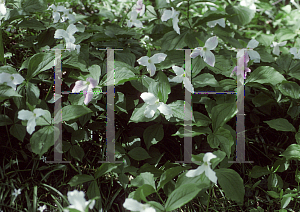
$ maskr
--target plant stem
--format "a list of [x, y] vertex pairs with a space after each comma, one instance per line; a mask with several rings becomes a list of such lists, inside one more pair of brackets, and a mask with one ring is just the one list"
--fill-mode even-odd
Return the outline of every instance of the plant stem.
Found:
[[206, 212], [208, 212], [210, 199], [212, 187], [210, 187], [209, 192], [208, 200], [207, 205]]
[[33, 212], [36, 212], [37, 200], [37, 186], [34, 186], [33, 197]]

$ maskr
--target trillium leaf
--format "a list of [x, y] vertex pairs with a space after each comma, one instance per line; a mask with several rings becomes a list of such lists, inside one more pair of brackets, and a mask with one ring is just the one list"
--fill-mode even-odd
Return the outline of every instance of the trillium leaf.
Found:
[[296, 132], [296, 130], [294, 126], [291, 123], [290, 124], [288, 120], [281, 118], [277, 118], [279, 119], [275, 119], [268, 121], [263, 121], [266, 123], [272, 128], [275, 129], [279, 131], [289, 131]]
[[250, 82], [255, 82], [263, 84], [267, 84], [268, 83], [274, 85], [275, 85], [282, 82], [284, 80], [285, 80], [284, 76], [277, 71], [272, 67], [268, 66], [261, 66], [257, 68], [256, 68], [246, 80], [245, 83], [246, 84]]
[[83, 174], [79, 175], [81, 174], [77, 175], [76, 175], [71, 178], [71, 180], [66, 184], [69, 184], [71, 186], [76, 186], [80, 184], [94, 180], [94, 177], [90, 175]]
[[135, 160], [139, 161], [144, 160], [150, 158], [151, 158], [147, 152], [146, 150], [141, 147], [137, 147], [133, 149], [128, 152], [128, 155]]
[[70, 105], [63, 107], [56, 115], [54, 119], [55, 123], [59, 123], [61, 121], [69, 121], [74, 119], [79, 118], [79, 117], [92, 112], [92, 110], [91, 110], [85, 106], [79, 105]]

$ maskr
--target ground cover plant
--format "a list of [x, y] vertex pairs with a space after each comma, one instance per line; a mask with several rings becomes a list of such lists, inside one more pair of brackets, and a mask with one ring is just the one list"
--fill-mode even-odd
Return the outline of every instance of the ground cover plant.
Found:
[[[300, 6], [297, 0], [286, 1], [248, 0], [237, 1], [191, 0], [140, 0], [136, 1], [116, 0], [99, 1], [95, 0], [0, 0], [0, 149], [0, 211], [103, 211], [113, 212], [122, 211], [160, 212], [165, 211], [261, 211], [300, 211], [299, 190], [300, 174], [298, 163], [300, 156], [300, 24]], [[254, 163], [228, 163], [236, 159], [237, 119], [237, 84], [241, 78], [244, 85], [245, 160]], [[115, 162], [106, 162], [110, 135], [107, 130], [109, 102], [107, 95], [111, 86], [115, 86], [114, 113]], [[185, 140], [192, 137], [192, 163], [185, 162]], [[62, 155], [62, 162], [55, 162], [56, 151]], [[112, 57], [114, 62], [114, 72], [108, 72]], [[61, 61], [61, 77], [57, 77], [58, 65]], [[61, 103], [59, 110], [55, 112], [55, 105], [59, 99]], [[187, 107], [192, 109], [192, 116], [186, 116]], [[191, 106], [186, 99], [188, 93], [192, 96]], [[63, 94], [57, 94], [60, 81]], [[62, 49], [60, 55], [56, 55], [55, 49]], [[191, 59], [191, 73], [188, 63]], [[61, 145], [55, 141], [61, 140]], [[57, 127], [61, 123], [61, 130]]]

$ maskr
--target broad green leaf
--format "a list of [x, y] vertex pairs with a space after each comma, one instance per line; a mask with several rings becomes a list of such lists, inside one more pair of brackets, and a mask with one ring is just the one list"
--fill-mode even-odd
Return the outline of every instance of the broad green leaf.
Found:
[[0, 115], [0, 126], [4, 126], [13, 124], [13, 122], [7, 115], [1, 114]]
[[192, 124], [198, 127], [204, 126], [208, 126], [211, 122], [211, 119], [205, 115], [197, 111], [193, 111], [193, 114], [195, 119], [195, 123]]
[[223, 190], [224, 190], [226, 197], [238, 203], [238, 204], [242, 204], [244, 201], [245, 190], [243, 182], [243, 180], [237, 172], [231, 169], [228, 169], [223, 168], [215, 170], [217, 178], [218, 178], [218, 182]]
[[97, 80], [97, 84], [99, 84], [99, 82], [101, 74], [101, 67], [99, 65], [93, 64], [95, 65], [90, 66], [88, 69], [92, 78], [96, 80]]
[[54, 119], [54, 123], [58, 123], [61, 121], [67, 121], [75, 119], [88, 113], [90, 113], [93, 111], [88, 108], [89, 107], [78, 105], [70, 105], [63, 107], [56, 115]]
[[278, 42], [281, 42], [287, 40], [293, 40], [297, 34], [292, 30], [288, 28], [279, 28], [275, 33], [275, 35], [278, 40]]
[[216, 148], [220, 145], [222, 150], [226, 153], [228, 158], [230, 157], [231, 152], [231, 148], [234, 143], [234, 141], [230, 132], [230, 131], [222, 127], [221, 126], [218, 130], [218, 131], [208, 135], [207, 139], [209, 144], [211, 147], [212, 148]]
[[237, 111], [236, 103], [224, 103], [214, 106], [211, 111], [211, 112], [213, 131], [219, 130], [218, 129], [218, 128], [223, 126], [223, 125], [237, 114], [238, 110]]
[[184, 205], [193, 199], [200, 191], [199, 186], [195, 186], [194, 184], [185, 184], [175, 189], [169, 196], [165, 205], [166, 211], [171, 211], [176, 209]]
[[16, 138], [21, 141], [23, 141], [26, 134], [26, 127], [20, 124], [15, 124], [11, 126], [10, 129], [10, 134], [14, 136]]
[[296, 132], [296, 130], [294, 126], [291, 123], [290, 124], [288, 120], [281, 118], [277, 118], [279, 119], [275, 119], [268, 121], [263, 121], [266, 123], [272, 128], [275, 129], [279, 131], [289, 131]]
[[[99, 186], [98, 185], [96, 180], [95, 180], [91, 182], [88, 188], [87, 193], [88, 199], [90, 200], [96, 197], [101, 197], [100, 190]], [[102, 208], [102, 204], [101, 199], [99, 200], [95, 200], [95, 208], [98, 209]]]
[[6, 99], [8, 99], [12, 97], [23, 97], [17, 93], [12, 87], [2, 84], [0, 84], [0, 102], [1, 102]]
[[192, 131], [187, 130], [187, 132], [184, 132], [184, 127], [180, 127], [176, 133], [171, 135], [174, 136], [179, 136], [180, 138], [187, 137], [193, 137], [204, 134], [209, 134], [211, 133], [211, 129], [208, 127], [192, 127]]
[[47, 9], [47, 5], [44, 0], [23, 0], [25, 1], [21, 1], [21, 8], [25, 11], [29, 13], [33, 13], [42, 12]]
[[161, 175], [160, 180], [158, 184], [157, 189], [158, 191], [161, 188], [168, 182], [178, 175], [179, 175], [179, 173], [187, 169], [185, 167], [177, 166], [175, 167], [173, 167], [168, 169]]
[[145, 75], [143, 75], [136, 80], [134, 80], [130, 81], [131, 85], [140, 92], [148, 92], [148, 88], [151, 83], [155, 82], [155, 80]]
[[253, 71], [246, 80], [245, 83], [246, 84], [250, 82], [255, 82], [263, 84], [269, 83], [273, 85], [275, 85], [282, 82], [284, 80], [285, 80], [284, 76], [277, 71], [272, 67], [268, 66], [260, 66]]
[[16, 26], [22, 28], [26, 28], [38, 30], [44, 30], [46, 29], [44, 25], [39, 21], [35, 19], [30, 19], [32, 20], [24, 20], [19, 24]]
[[164, 136], [163, 124], [155, 124], [157, 125], [152, 125], [146, 128], [143, 134], [144, 141], [148, 150], [149, 150], [150, 146], [155, 144], [162, 140]]
[[129, 122], [136, 122], [134, 123], [143, 122], [147, 122], [152, 121], [158, 117], [160, 113], [159, 110], [157, 110], [152, 118], [149, 118], [145, 117], [144, 113], [145, 109], [147, 106], [146, 102], [145, 104], [140, 104], [136, 107], [135, 108], [132, 114]]
[[155, 90], [156, 90], [158, 95], [157, 96], [162, 102], [166, 103], [168, 99], [168, 96], [171, 92], [171, 88], [167, 77], [162, 71], [158, 72], [156, 77], [155, 78], [158, 83], [154, 89], [153, 88], [151, 83], [149, 86], [149, 92], [153, 93], [151, 92]]
[[179, 36], [174, 30], [171, 31], [165, 34], [161, 40], [161, 44], [162, 52], [169, 50], [173, 50], [178, 48], [182, 48], [186, 46], [186, 43], [184, 42], [184, 38], [187, 33], [187, 31], [185, 32], [181, 32]]
[[108, 173], [117, 168], [120, 164], [107, 163], [103, 163], [97, 170], [95, 173], [95, 176], [94, 174], [95, 179], [97, 179], [102, 176], [106, 174], [107, 173]]
[[282, 208], [286, 208], [292, 199], [292, 197], [288, 196], [287, 197], [283, 197], [281, 201], [281, 206]]
[[219, 83], [218, 83], [213, 75], [208, 73], [203, 73], [205, 74], [202, 74], [192, 79], [192, 83], [194, 87], [195, 88], [209, 86], [214, 87], [218, 87], [220, 86]]
[[147, 152], [146, 150], [141, 147], [137, 147], [133, 149], [128, 152], [128, 155], [135, 160], [139, 161], [144, 160], [150, 158], [151, 158]]
[[192, 59], [192, 71], [191, 69], [192, 75], [192, 82], [193, 84], [195, 80], [194, 77], [196, 77], [207, 65], [204, 61], [201, 56], [197, 56], [196, 58]]
[[256, 40], [263, 45], [269, 47], [272, 43], [274, 41], [275, 35], [271, 34], [265, 34], [263, 33], [257, 37]]
[[[135, 76], [134, 71], [135, 71], [133, 67], [123, 62], [117, 61], [114, 62], [114, 68], [115, 66], [114, 72], [109, 72], [108, 78], [107, 79], [108, 83], [113, 82], [114, 82], [114, 84], [115, 85], [122, 84], [126, 82], [126, 81], [135, 80], [139, 77]], [[108, 85], [114, 85], [112, 84], [110, 84]]]
[[84, 156], [84, 151], [80, 146], [76, 145], [72, 146], [71, 145], [70, 152], [71, 156], [76, 159], [82, 162], [82, 160]]
[[242, 26], [240, 25], [245, 25], [251, 22], [252, 19], [254, 18], [255, 14], [256, 11], [255, 11], [243, 6], [236, 6], [228, 5], [225, 10], [226, 10], [227, 13], [231, 15], [237, 15], [232, 17], [228, 18], [229, 21], [237, 25]]
[[55, 54], [53, 53], [37, 53], [30, 58], [28, 65], [28, 67], [26, 79], [29, 81], [29, 80], [37, 75], [42, 72], [53, 67], [54, 65]]
[[[180, 174], [176, 182], [175, 187], [176, 188], [178, 188], [185, 184], [193, 184], [198, 187], [199, 185], [199, 188], [205, 188], [210, 186], [211, 184], [211, 182], [205, 174], [206, 173], [203, 173], [200, 175], [193, 177], [187, 177], [186, 174], [188, 172], [183, 172], [185, 173]], [[197, 158], [196, 160], [198, 161], [201, 160]], [[193, 158], [195, 159], [194, 156]], [[204, 154], [203, 155], [204, 157]]]
[[155, 193], [155, 189], [151, 185], [147, 184], [142, 184], [144, 185], [139, 186], [134, 193], [134, 199], [136, 199], [138, 201], [144, 200], [142, 199], [144, 198], [151, 194]]
[[4, 62], [4, 51], [3, 42], [4, 44], [2, 37], [2, 29], [0, 29], [0, 61]]
[[136, 178], [131, 180], [131, 186], [139, 187], [145, 184], [147, 184], [151, 186], [155, 190], [156, 188], [154, 179], [154, 175], [153, 174], [149, 172], [144, 172], [146, 173], [140, 173]]
[[266, 175], [270, 174], [270, 172], [266, 167], [254, 166], [251, 171], [250, 173], [250, 177], [254, 178], [258, 178], [263, 176]]
[[[177, 100], [167, 105], [171, 107], [173, 115], [173, 118], [172, 116], [170, 120], [172, 123], [174, 119], [175, 121], [176, 122], [186, 120], [191, 116], [189, 114], [189, 117], [185, 117], [185, 108], [189, 107], [190, 109], [190, 105], [188, 103], [184, 104], [186, 103], [182, 100]], [[192, 120], [195, 121], [194, 115], [193, 117], [192, 115]], [[175, 119], [176, 118], [178, 119]]]
[[33, 134], [30, 140], [30, 142], [32, 150], [35, 154], [39, 154], [41, 156], [48, 151], [49, 148], [56, 142], [59, 137], [60, 132], [58, 128], [53, 126], [45, 126]]
[[94, 177], [90, 175], [83, 174], [79, 174], [74, 176], [73, 176], [69, 182], [67, 183], [71, 186], [76, 186], [80, 184], [94, 180]]
[[34, 83], [28, 82], [26, 85], [26, 92], [28, 100], [28, 103], [32, 105], [35, 105], [39, 104], [40, 90]]
[[288, 96], [294, 99], [300, 99], [300, 87], [296, 82], [284, 81], [278, 86], [278, 87], [282, 94], [285, 94], [283, 95]]
[[298, 144], [292, 144], [279, 156], [283, 156], [288, 160], [293, 160], [291, 159], [299, 160], [300, 158], [300, 145]]

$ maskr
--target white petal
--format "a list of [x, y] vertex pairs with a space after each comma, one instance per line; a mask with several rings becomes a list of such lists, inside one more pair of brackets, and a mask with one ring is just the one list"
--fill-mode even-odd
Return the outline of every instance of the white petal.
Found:
[[31, 135], [35, 129], [36, 124], [35, 119], [34, 117], [33, 117], [29, 119], [27, 123], [27, 128], [26, 128], [28, 133]]
[[247, 51], [249, 56], [252, 61], [253, 59], [255, 63], [259, 63], [260, 61], [260, 56], [258, 52], [253, 50], [249, 50]]
[[97, 81], [94, 79], [90, 77], [86, 79], [88, 80], [86, 81], [90, 82], [90, 84], [88, 88], [88, 90], [93, 90], [91, 89], [97, 86]]
[[275, 46], [274, 46], [273, 50], [273, 54], [277, 55], [278, 57], [280, 53], [280, 50], [278, 45], [277, 45]]
[[247, 48], [251, 48], [252, 49], [257, 47], [259, 43], [259, 42], [254, 39], [250, 40], [247, 46]]
[[186, 77], [184, 77], [183, 83], [185, 88], [191, 93], [193, 94], [194, 93], [194, 89], [192, 84], [190, 80]]
[[127, 26], [130, 27], [132, 27], [133, 23], [131, 20], [128, 20], [127, 22]]
[[64, 38], [69, 37], [66, 31], [61, 29], [58, 29], [55, 31], [54, 38], [59, 39], [60, 39]]
[[297, 55], [297, 48], [296, 47], [292, 47], [290, 50], [290, 53], [295, 55], [296, 53]]
[[159, 63], [163, 61], [164, 61], [167, 56], [166, 54], [162, 53], [156, 53], [158, 54], [154, 54], [150, 59], [152, 63], [157, 64], [155, 63]]
[[210, 152], [208, 152], [204, 155], [203, 160], [205, 162], [210, 162], [211, 159], [216, 158], [217, 158], [217, 156]]
[[180, 34], [180, 29], [178, 25], [179, 20], [178, 17], [174, 17], [172, 21], [173, 25], [173, 29], [179, 34]]
[[218, 40], [216, 36], [214, 36], [210, 38], [206, 41], [205, 46], [208, 50], [212, 50], [215, 49], [218, 44]]
[[170, 10], [164, 10], [163, 14], [161, 18], [162, 21], [166, 21], [170, 19], [171, 17], [172, 19], [172, 11]]
[[135, 211], [141, 211], [143, 208], [142, 209], [143, 205], [143, 204], [138, 202], [138, 201], [131, 198], [127, 198], [124, 203], [123, 206], [125, 208], [128, 210]]
[[74, 24], [71, 24], [67, 27], [66, 32], [71, 35], [72, 35], [78, 31], [79, 31]]
[[9, 82], [11, 81], [11, 76], [13, 75], [4, 72], [2, 73], [0, 73], [0, 77], [1, 75], [0, 79], [0, 83]]
[[89, 89], [88, 88], [88, 86], [86, 82], [84, 81], [79, 80], [81, 81], [76, 81], [75, 84], [74, 88], [72, 89], [72, 93], [75, 93]]
[[149, 64], [148, 59], [149, 61], [149, 57], [148, 56], [144, 56], [137, 60], [137, 61], [140, 65], [147, 66]]
[[36, 114], [36, 118], [41, 116], [45, 114], [46, 112], [46, 111], [40, 108], [37, 108], [33, 110], [33, 113]]
[[85, 91], [84, 94], [85, 98], [84, 103], [85, 105], [89, 105], [87, 104], [92, 100], [93, 96], [93, 94], [92, 92], [91, 94], [92, 90], [88, 91]]
[[173, 65], [172, 68], [176, 74], [178, 76], [182, 76], [184, 73], [184, 69], [180, 67]]
[[153, 93], [145, 92], [141, 94], [141, 98], [142, 98], [144, 102], [150, 105], [154, 105], [155, 103], [158, 99]]
[[172, 79], [170, 78], [168, 78], [169, 82], [171, 82], [182, 83], [183, 79], [183, 76], [177, 76], [173, 77]]
[[0, 4], [0, 13], [3, 15], [5, 15], [7, 11], [6, 10], [5, 4]]
[[193, 177], [197, 176], [201, 174], [205, 171], [205, 167], [206, 166], [202, 165], [200, 166], [196, 169], [192, 170], [189, 170], [186, 174], [187, 177]]
[[204, 61], [211, 66], [214, 67], [215, 61], [215, 57], [211, 51], [210, 50], [206, 50], [205, 52], [204, 50], [203, 57]]
[[207, 25], [212, 28], [212, 27], [216, 26], [217, 22], [217, 20], [213, 20], [215, 21], [211, 21], [207, 22]]
[[154, 104], [156, 105], [147, 105], [144, 112], [145, 117], [150, 118], [152, 118], [154, 115], [158, 107], [158, 105]]
[[18, 119], [24, 120], [28, 120], [33, 117], [34, 113], [33, 115], [33, 112], [26, 110], [22, 110], [18, 112]]
[[166, 116], [171, 116], [172, 115], [172, 111], [171, 107], [161, 102], [160, 103], [160, 104], [158, 108], [159, 111]]
[[13, 78], [14, 76], [13, 82], [15, 85], [20, 84], [24, 81], [24, 78], [19, 74], [12, 74]]
[[286, 45], [287, 41], [286, 41], [279, 43], [278, 46], [282, 46]]
[[88, 201], [88, 203], [91, 202], [89, 205], [89, 208], [92, 209], [93, 209], [93, 208], [95, 204], [95, 200], [90, 201], [92, 200]]
[[58, 12], [53, 12], [53, 14], [52, 14], [54, 19], [54, 23], [57, 23], [60, 18], [60, 13]]
[[192, 58], [194, 58], [200, 55], [202, 56], [202, 51], [203, 53], [202, 47], [197, 47], [197, 48], [193, 50], [190, 56]]
[[216, 184], [217, 183], [217, 179], [216, 174], [209, 166], [206, 166], [205, 173], [205, 174], [210, 180], [211, 181]]
[[150, 77], [154, 76], [156, 69], [155, 65], [153, 63], [149, 63], [147, 66], [147, 70], [150, 71]]
[[219, 19], [218, 18], [217, 22], [221, 27], [225, 28], [225, 19], [223, 18]]
[[134, 20], [133, 23], [136, 27], [143, 28], [143, 25], [141, 21], [139, 20]]

